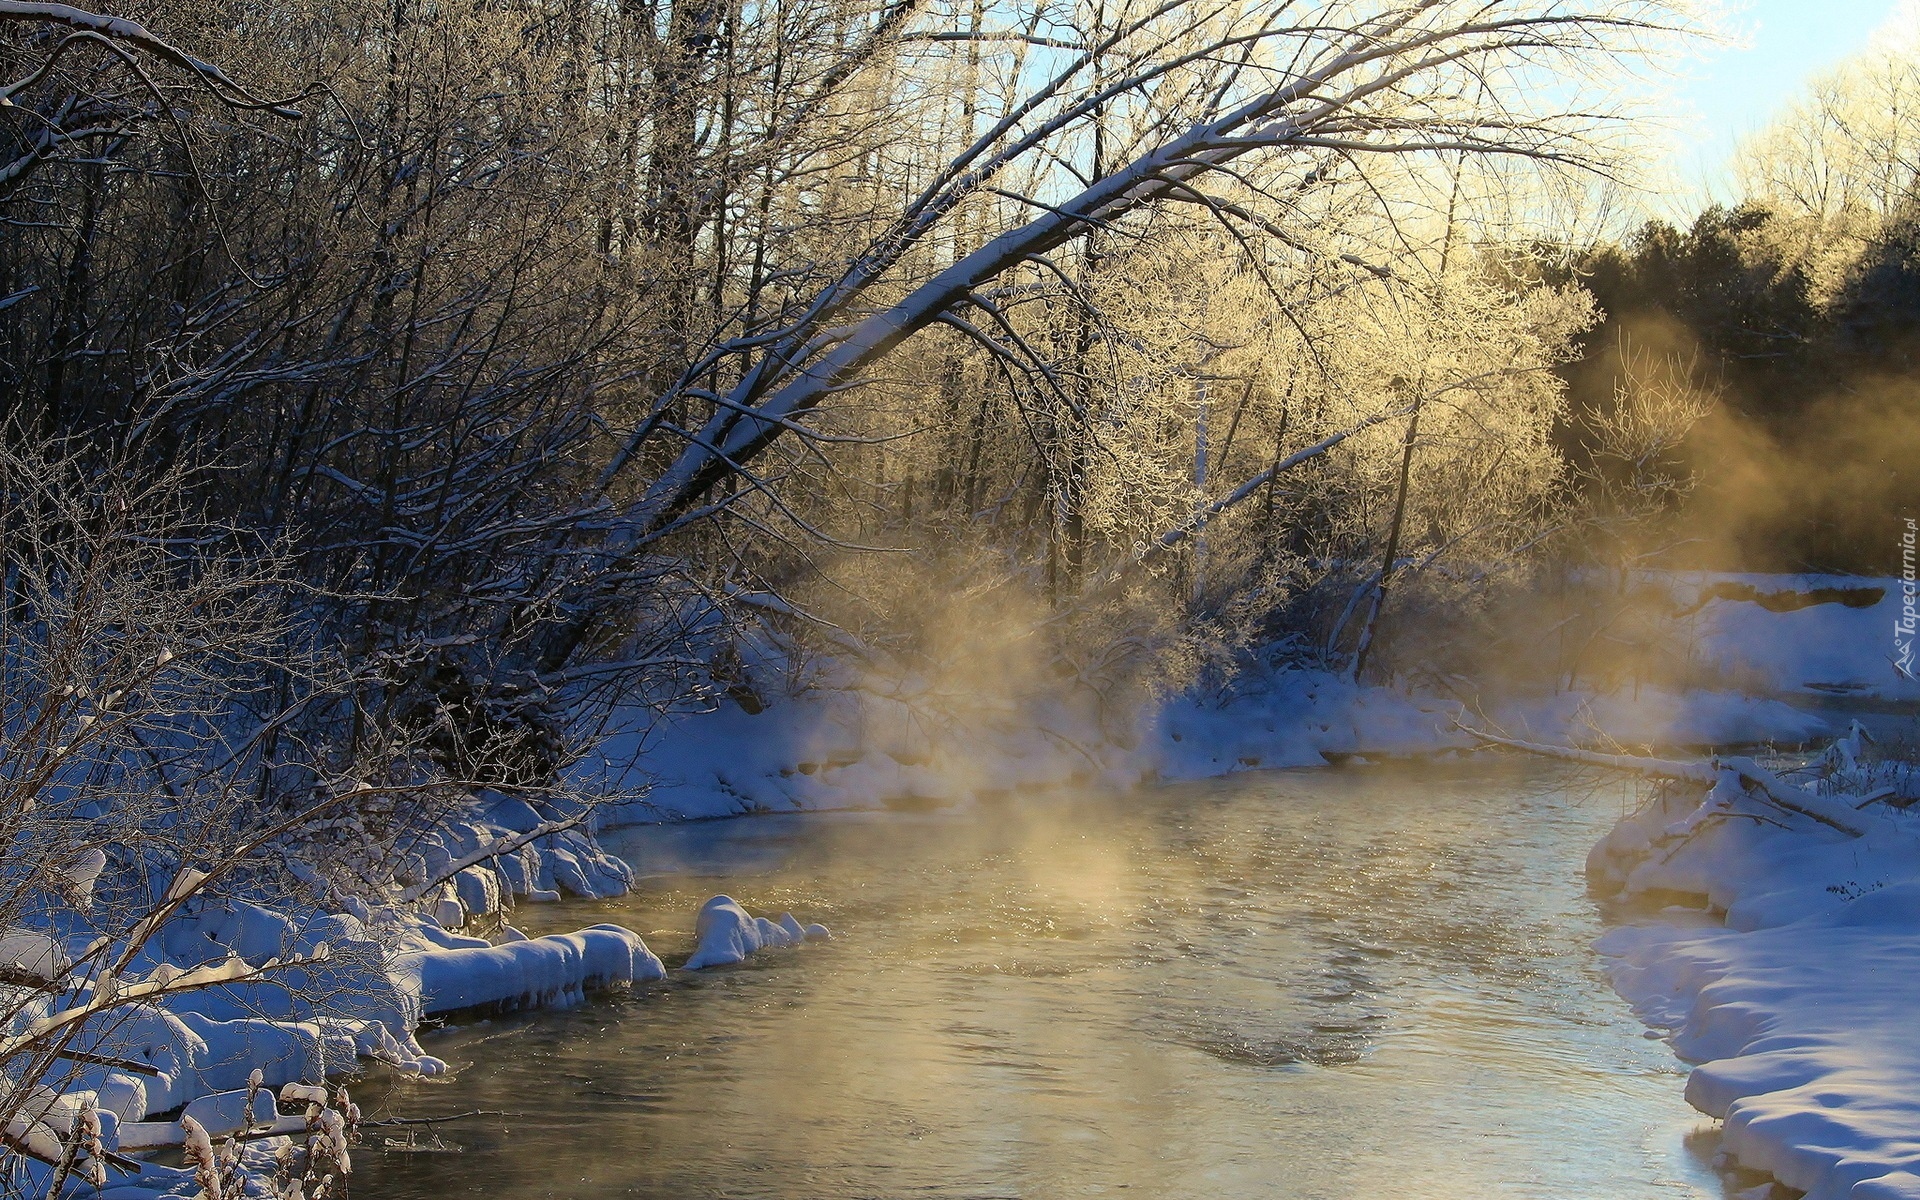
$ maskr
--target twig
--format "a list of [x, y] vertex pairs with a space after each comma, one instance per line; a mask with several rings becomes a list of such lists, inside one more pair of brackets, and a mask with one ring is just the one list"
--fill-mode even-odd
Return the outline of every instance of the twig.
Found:
[[473, 1110], [466, 1112], [434, 1117], [418, 1117], [408, 1118], [396, 1117], [373, 1121], [360, 1121], [360, 1128], [378, 1128], [400, 1126], [416, 1126], [437, 1124], [475, 1117], [502, 1116], [509, 1115], [503, 1110]]

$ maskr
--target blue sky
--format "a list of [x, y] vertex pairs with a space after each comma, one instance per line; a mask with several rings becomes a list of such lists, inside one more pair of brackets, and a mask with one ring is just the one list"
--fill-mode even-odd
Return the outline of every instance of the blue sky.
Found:
[[1749, 0], [1730, 4], [1727, 28], [1733, 44], [1704, 46], [1678, 66], [1673, 84], [1674, 150], [1669, 167], [1686, 194], [1672, 197], [1681, 211], [1693, 210], [1702, 198], [1729, 199], [1724, 189], [1726, 160], [1740, 137], [1761, 127], [1793, 99], [1808, 78], [1867, 48], [1877, 37], [1897, 36], [1919, 23], [1920, 5], [1899, 0]]

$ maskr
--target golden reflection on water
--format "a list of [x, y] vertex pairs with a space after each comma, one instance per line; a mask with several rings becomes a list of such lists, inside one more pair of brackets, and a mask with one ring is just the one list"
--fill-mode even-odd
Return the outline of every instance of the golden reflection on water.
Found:
[[430, 1035], [429, 1050], [463, 1067], [451, 1082], [367, 1081], [382, 1110], [411, 1115], [501, 1109], [442, 1128], [463, 1154], [362, 1153], [355, 1189], [364, 1197], [1047, 1197], [1606, 1198], [1721, 1196], [1723, 1187], [1682, 1142], [1701, 1125], [1680, 1099], [1682, 1074], [1606, 986], [1587, 945], [1600, 927], [1577, 873], [1587, 848], [1618, 814], [1618, 797], [1568, 789], [1561, 774], [1477, 765], [1255, 774], [1116, 797], [1050, 798], [983, 812], [762, 818], [626, 831], [611, 839], [649, 878], [632, 897], [522, 909], [529, 933], [615, 920], [642, 931], [670, 966], [689, 953], [692, 912], [712, 892], [833, 926], [834, 943], [766, 954], [735, 970], [675, 974], [666, 984], [564, 1013], [484, 1023]]

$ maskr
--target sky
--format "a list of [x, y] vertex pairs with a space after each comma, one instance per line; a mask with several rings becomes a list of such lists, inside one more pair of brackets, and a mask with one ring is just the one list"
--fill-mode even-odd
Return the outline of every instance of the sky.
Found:
[[1666, 204], [1678, 215], [1694, 213], [1705, 201], [1734, 199], [1728, 186], [1728, 161], [1740, 137], [1760, 129], [1798, 94], [1806, 81], [1879, 41], [1912, 42], [1920, 32], [1920, 0], [1731, 0], [1724, 24], [1730, 43], [1702, 46], [1688, 59], [1676, 64], [1669, 103], [1660, 105], [1673, 111], [1672, 152], [1665, 175], [1678, 185]]

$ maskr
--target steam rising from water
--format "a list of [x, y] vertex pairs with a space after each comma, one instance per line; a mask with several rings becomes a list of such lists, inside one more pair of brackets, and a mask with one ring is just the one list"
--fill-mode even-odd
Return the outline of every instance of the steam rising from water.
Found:
[[646, 932], [670, 964], [690, 946], [684, 930], [698, 900], [724, 889], [758, 910], [790, 909], [834, 926], [834, 943], [673, 980], [625, 1002], [455, 1031], [433, 1048], [466, 1067], [444, 1088], [396, 1081], [390, 1103], [409, 1112], [505, 1109], [510, 1117], [459, 1121], [446, 1135], [468, 1147], [461, 1156], [393, 1155], [366, 1166], [372, 1195], [440, 1199], [472, 1189], [493, 1196], [1062, 1196], [1125, 1193], [1202, 1197], [1686, 1196], [1709, 1176], [1679, 1144], [1691, 1121], [1665, 1048], [1648, 1042], [1597, 973], [1586, 941], [1597, 928], [1576, 864], [1619, 805], [1554, 791], [1551, 777], [1472, 769], [1271, 774], [1121, 797], [1084, 796], [967, 815], [854, 814], [738, 821], [632, 831], [619, 846], [652, 880], [623, 901], [531, 908], [524, 917], [557, 927], [614, 918]]

